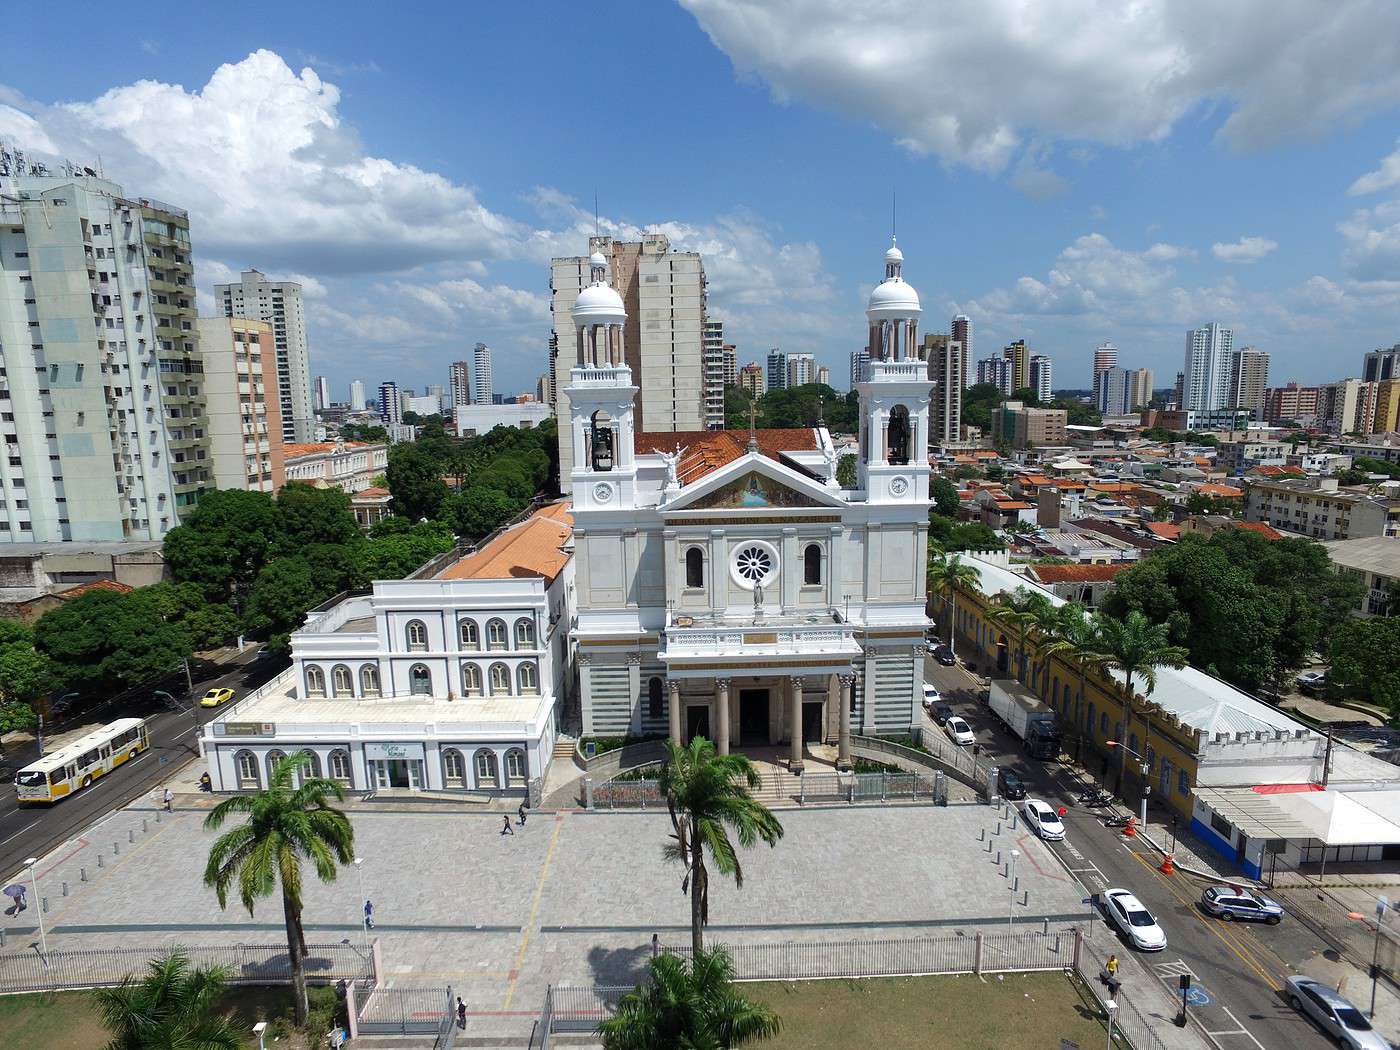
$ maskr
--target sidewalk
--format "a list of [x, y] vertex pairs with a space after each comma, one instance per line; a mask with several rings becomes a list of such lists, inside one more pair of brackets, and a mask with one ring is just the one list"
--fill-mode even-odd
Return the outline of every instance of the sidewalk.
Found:
[[[1096, 977], [1103, 970], [1109, 954], [1116, 954], [1119, 960], [1117, 979], [1123, 984], [1119, 1002], [1130, 1003], [1166, 1047], [1183, 1050], [1215, 1050], [1215, 1045], [1206, 1038], [1195, 1023], [1182, 1028], [1174, 1026], [1180, 1004], [1139, 954], [1126, 950], [1104, 923], [1096, 922], [1091, 925], [1091, 934], [1083, 939], [1081, 968], [1100, 1003], [1108, 997], [1107, 989]], [[1133, 1044], [1139, 1050], [1150, 1050], [1150, 1044], [1143, 1046], [1141, 1038]], [[1127, 1025], [1126, 1033], [1130, 1039], [1140, 1034]]]

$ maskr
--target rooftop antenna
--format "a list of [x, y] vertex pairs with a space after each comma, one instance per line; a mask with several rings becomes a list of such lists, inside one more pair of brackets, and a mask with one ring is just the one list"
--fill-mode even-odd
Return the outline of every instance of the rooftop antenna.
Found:
[[751, 402], [749, 409], [749, 437], [746, 451], [749, 453], [757, 453], [759, 449], [756, 434], [756, 418], [757, 408], [756, 403]]
[[598, 195], [595, 187], [595, 194], [594, 192], [595, 202], [594, 200], [595, 206], [594, 210], [595, 212], [595, 237], [599, 236], [599, 220]]
[[892, 187], [891, 200], [891, 227], [892, 243], [895, 239], [896, 235], [897, 190]]

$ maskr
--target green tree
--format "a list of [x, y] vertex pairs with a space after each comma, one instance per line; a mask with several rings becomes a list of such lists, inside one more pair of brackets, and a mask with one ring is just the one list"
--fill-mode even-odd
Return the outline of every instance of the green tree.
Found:
[[1084, 712], [1087, 675], [1090, 669], [1099, 670], [1105, 658], [1102, 652], [1098, 624], [1081, 603], [1069, 602], [1059, 608], [1059, 620], [1054, 632], [1058, 640], [1063, 643], [1062, 656], [1074, 664], [1077, 672], [1078, 686], [1072, 722], [1076, 761], [1080, 758], [1081, 745], [1084, 734]]
[[957, 487], [947, 478], [942, 476], [935, 476], [930, 483], [930, 496], [934, 504], [934, 511], [939, 514], [954, 519], [960, 506], [960, 500]]
[[1096, 409], [1082, 401], [1065, 398], [1056, 398], [1048, 406], [1053, 409], [1061, 409], [1067, 411], [1066, 421], [1068, 425], [1085, 426], [1098, 426], [1102, 424], [1102, 416]]
[[277, 493], [276, 502], [278, 537], [274, 551], [276, 555], [299, 553], [308, 544], [353, 544], [360, 539], [361, 534], [352, 512], [349, 495], [338, 488], [319, 489], [303, 482], [289, 482]]
[[356, 548], [357, 565], [355, 571], [356, 586], [365, 587], [375, 580], [404, 578], [415, 571], [431, 559], [452, 549], [455, 543], [455, 538], [450, 528], [439, 522], [418, 523], [409, 531], [370, 540]]
[[754, 403], [747, 390], [737, 386], [732, 386], [725, 389], [724, 411], [725, 415], [725, 428], [737, 430], [748, 427], [750, 406]]
[[1030, 684], [1027, 671], [1029, 632], [1037, 617], [1036, 605], [1040, 602], [1047, 602], [1046, 598], [1019, 586], [1013, 594], [1000, 596], [986, 609], [986, 618], [996, 626], [1011, 631], [1015, 637], [1015, 647], [1013, 655], [1012, 673], [1017, 680]]
[[858, 483], [858, 457], [853, 453], [846, 453], [839, 457], [837, 465], [837, 482], [843, 489], [855, 489]]
[[31, 729], [37, 724], [37, 712], [40, 705], [57, 684], [55, 669], [47, 656], [35, 650], [33, 629], [18, 621], [0, 619], [0, 734]]
[[389, 433], [383, 426], [369, 423], [352, 423], [348, 422], [341, 424], [339, 433], [340, 437], [346, 441], [356, 441], [385, 444], [389, 442]]
[[748, 1001], [736, 991], [734, 963], [721, 948], [711, 952], [697, 952], [689, 963], [668, 952], [649, 961], [649, 980], [621, 998], [614, 1016], [602, 1022], [597, 1029], [606, 1050], [721, 1050], [775, 1037], [782, 1027], [778, 1015], [764, 1005]]
[[515, 499], [506, 493], [494, 488], [472, 485], [461, 494], [450, 499], [444, 509], [447, 520], [460, 535], [476, 539], [486, 536], [521, 513], [525, 506], [524, 501]]
[[188, 632], [179, 624], [165, 621], [158, 596], [146, 593], [152, 588], [143, 588], [125, 594], [107, 590], [93, 590], [72, 599], [41, 617], [34, 627], [35, 648], [55, 663], [60, 678], [69, 686], [86, 694], [115, 690], [147, 682], [176, 670], [193, 652]]
[[959, 556], [954, 554], [950, 556], [931, 557], [927, 569], [927, 586], [929, 592], [942, 595], [947, 609], [946, 619], [950, 651], [955, 653], [954, 606], [954, 594], [961, 589], [977, 592], [980, 582], [980, 574], [974, 566], [963, 562]]
[[963, 394], [962, 421], [969, 425], [978, 427], [985, 431], [991, 429], [992, 411], [1007, 399], [998, 386], [990, 383], [979, 383], [969, 387]]
[[240, 618], [228, 602], [212, 603], [206, 600], [198, 584], [166, 581], [140, 589], [159, 608], [162, 619], [179, 627], [185, 631], [192, 649], [197, 652], [216, 648], [228, 642], [240, 632]]
[[708, 901], [709, 876], [706, 854], [719, 874], [733, 877], [738, 888], [743, 887], [743, 871], [728, 831], [733, 830], [744, 848], [752, 847], [760, 838], [772, 848], [783, 835], [783, 826], [770, 810], [752, 797], [751, 791], [759, 785], [759, 776], [748, 757], [738, 754], [718, 755], [712, 741], [698, 735], [685, 747], [666, 740], [667, 757], [659, 775], [659, 789], [665, 797], [673, 829], [672, 842], [664, 847], [664, 858], [686, 866], [681, 890], [691, 895], [692, 952], [698, 957], [703, 950], [703, 927], [709, 922]]
[[1186, 512], [1195, 515], [1222, 515], [1232, 517], [1240, 517], [1242, 512], [1241, 500], [1198, 492], [1191, 492], [1186, 501]]
[[1400, 616], [1391, 616], [1351, 619], [1333, 633], [1330, 645], [1329, 689], [1379, 705], [1389, 711], [1392, 723], [1400, 722]]
[[990, 528], [980, 522], [959, 522], [936, 513], [930, 513], [929, 536], [946, 552], [976, 550], [999, 551], [1006, 548], [1005, 542]]
[[436, 517], [449, 492], [441, 476], [441, 466], [432, 456], [411, 443], [401, 443], [390, 447], [387, 474], [388, 486], [391, 493], [393, 513], [414, 520]]
[[237, 1050], [244, 1046], [243, 1033], [232, 1017], [219, 1012], [220, 1003], [227, 991], [231, 970], [226, 967], [191, 968], [186, 950], [177, 947], [161, 957], [150, 961], [143, 978], [128, 974], [117, 987], [95, 989], [92, 994], [102, 1020], [112, 1037], [103, 1050]]
[[324, 581], [317, 580], [308, 561], [301, 557], [284, 557], [272, 562], [260, 573], [248, 602], [245, 623], [250, 632], [269, 639], [272, 651], [285, 652], [288, 646], [288, 635], [303, 625], [307, 611], [335, 593], [325, 589]]
[[1021, 402], [1028, 407], [1040, 407], [1041, 403], [1035, 389], [1030, 387], [1024, 387], [1013, 390], [1008, 400]]
[[241, 607], [258, 573], [270, 558], [280, 535], [280, 522], [272, 499], [267, 494], [237, 490], [214, 490], [203, 494], [197, 507], [184, 523], [168, 532], [163, 545], [163, 555], [176, 581], [196, 583], [210, 601], [231, 600], [237, 609]]
[[[1119, 671], [1124, 675], [1123, 698], [1123, 718], [1120, 740], [1119, 789], [1125, 780], [1127, 754], [1125, 749], [1131, 730], [1137, 695], [1135, 679], [1143, 685], [1143, 694], [1149, 697], [1155, 688], [1157, 668], [1163, 666], [1177, 668], [1185, 666], [1189, 656], [1188, 649], [1170, 644], [1167, 627], [1152, 623], [1141, 613], [1134, 611], [1121, 620], [1106, 616], [1099, 617], [1097, 642], [1101, 649], [1103, 667]], [[1149, 748], [1150, 719], [1144, 718], [1144, 740], [1138, 754], [1145, 756]]]
[[250, 795], [234, 796], [218, 804], [205, 819], [204, 829], [217, 832], [232, 815], [248, 814], [248, 820], [219, 837], [211, 848], [204, 875], [205, 884], [215, 889], [221, 908], [226, 907], [230, 887], [237, 883], [240, 901], [252, 917], [258, 899], [271, 896], [280, 883], [284, 922], [292, 968], [297, 1024], [304, 1024], [308, 1012], [303, 960], [308, 953], [302, 921], [303, 859], [310, 860], [319, 879], [328, 884], [337, 878], [337, 866], [354, 860], [354, 831], [347, 816], [330, 802], [344, 802], [345, 792], [334, 779], [306, 776], [312, 756], [306, 750], [280, 760], [272, 771], [267, 788]]

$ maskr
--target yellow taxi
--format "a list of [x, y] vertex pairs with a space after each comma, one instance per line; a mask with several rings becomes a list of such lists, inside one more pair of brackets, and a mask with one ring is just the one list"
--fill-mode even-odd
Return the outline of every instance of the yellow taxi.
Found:
[[226, 687], [218, 687], [209, 689], [200, 701], [200, 707], [211, 708], [220, 706], [233, 698], [234, 689]]

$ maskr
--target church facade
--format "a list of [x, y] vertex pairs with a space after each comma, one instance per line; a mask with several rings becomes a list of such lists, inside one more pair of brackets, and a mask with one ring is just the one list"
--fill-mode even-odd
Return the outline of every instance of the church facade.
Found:
[[867, 310], [871, 361], [859, 391], [860, 435], [855, 487], [843, 487], [837, 478], [837, 457], [826, 427], [648, 434], [634, 429], [635, 388], [622, 345], [626, 310], [609, 283], [605, 257], [591, 257], [592, 284], [581, 292], [573, 311], [575, 361], [568, 390], [575, 461], [572, 472], [577, 610], [575, 640], [584, 735], [665, 734], [680, 742], [704, 734], [723, 752], [747, 746], [784, 745], [792, 769], [800, 769], [808, 742], [836, 743], [841, 766], [850, 765], [850, 734], [899, 734], [919, 724], [924, 660], [929, 471], [927, 453], [930, 381], [918, 344], [919, 297], [901, 277], [902, 254], [892, 245]]

